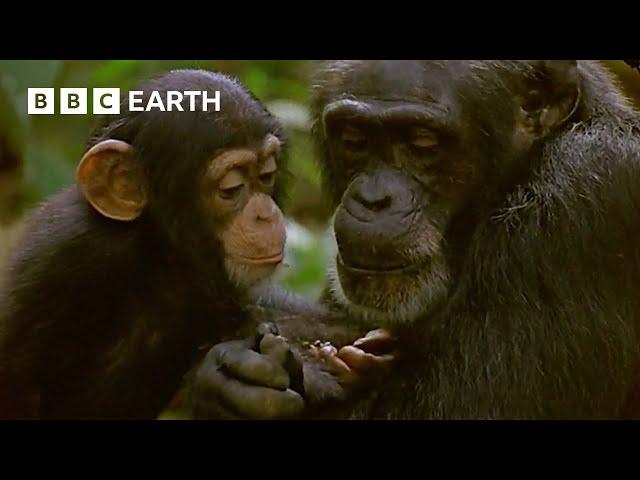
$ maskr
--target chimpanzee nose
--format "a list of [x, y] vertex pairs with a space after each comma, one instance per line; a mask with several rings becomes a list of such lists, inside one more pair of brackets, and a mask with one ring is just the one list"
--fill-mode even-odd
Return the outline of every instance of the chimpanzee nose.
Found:
[[351, 186], [351, 198], [361, 207], [372, 213], [380, 213], [384, 211], [389, 211], [402, 210], [409, 206], [410, 200], [409, 186], [404, 178], [392, 170], [385, 169], [375, 171], [370, 174], [365, 174], [358, 177]]
[[252, 195], [246, 207], [248, 214], [252, 217], [252, 221], [260, 223], [273, 221], [281, 215], [281, 212], [271, 197], [262, 193], [259, 193]]

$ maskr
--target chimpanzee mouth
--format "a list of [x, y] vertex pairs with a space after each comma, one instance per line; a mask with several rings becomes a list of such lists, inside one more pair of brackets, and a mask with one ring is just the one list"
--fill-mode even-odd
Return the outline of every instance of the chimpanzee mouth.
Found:
[[337, 259], [339, 266], [352, 273], [368, 275], [378, 275], [401, 274], [411, 273], [420, 269], [426, 264], [428, 260], [424, 262], [417, 262], [408, 264], [386, 265], [383, 266], [363, 265], [356, 262], [345, 263], [344, 260], [340, 254], [338, 254]]
[[254, 266], [273, 265], [278, 264], [283, 261], [284, 255], [284, 251], [280, 251], [279, 253], [273, 255], [262, 257], [249, 257], [237, 256], [233, 259], [238, 263], [246, 265]]

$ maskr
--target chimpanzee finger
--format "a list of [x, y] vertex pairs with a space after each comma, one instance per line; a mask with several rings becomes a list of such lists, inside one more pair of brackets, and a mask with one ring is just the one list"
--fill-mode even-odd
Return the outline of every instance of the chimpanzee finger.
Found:
[[228, 371], [230, 375], [235, 375], [248, 382], [275, 388], [286, 389], [290, 383], [285, 369], [274, 362], [271, 358], [261, 355], [255, 351], [259, 344], [257, 335], [245, 339], [224, 342], [214, 346], [208, 353], [204, 364], [219, 366]]
[[283, 366], [289, 375], [290, 379], [290, 388], [301, 394], [304, 394], [304, 386], [303, 367], [301, 359], [292, 351], [286, 338], [269, 333], [266, 333], [260, 343], [260, 352], [270, 357], [279, 364]]
[[281, 419], [294, 418], [300, 415], [304, 407], [304, 400], [300, 395], [289, 389], [282, 391], [260, 386], [247, 385], [233, 378], [229, 378], [220, 371], [214, 371], [206, 378], [207, 388], [214, 397], [218, 399], [228, 408], [235, 412], [243, 418], [252, 419]]
[[396, 342], [396, 338], [392, 336], [389, 332], [383, 329], [378, 329], [368, 332], [365, 336], [354, 341], [353, 345], [363, 351], [377, 355], [390, 352], [394, 347]]
[[237, 341], [244, 344], [246, 348], [249, 348], [256, 351], [259, 351], [259, 345], [265, 335], [279, 335], [279, 331], [277, 325], [272, 322], [261, 322], [258, 326], [256, 330], [256, 334], [242, 340]]
[[338, 353], [338, 357], [346, 363], [350, 368], [360, 372], [364, 372], [371, 369], [378, 369], [389, 365], [393, 361], [394, 357], [393, 355], [385, 355], [379, 356], [371, 354], [353, 346], [349, 345], [341, 348]]
[[259, 353], [249, 349], [232, 349], [227, 350], [221, 354], [220, 360], [220, 364], [225, 372], [238, 379], [254, 385], [258, 385], [281, 390], [286, 390], [290, 384], [290, 380], [289, 375], [284, 366], [275, 361], [270, 357]]
[[278, 335], [279, 333], [278, 329], [275, 323], [271, 322], [263, 322], [258, 325], [256, 334], [244, 340], [246, 347], [258, 352], [260, 351], [260, 344], [265, 335]]
[[323, 369], [334, 376], [342, 383], [349, 383], [356, 380], [356, 374], [344, 361], [337, 356], [337, 349], [331, 345], [324, 345], [320, 347], [312, 346], [310, 348], [316, 359], [322, 361]]
[[279, 364], [284, 364], [286, 360], [287, 354], [290, 350], [290, 346], [286, 338], [269, 333], [266, 333], [260, 342], [259, 349], [261, 353], [270, 357]]

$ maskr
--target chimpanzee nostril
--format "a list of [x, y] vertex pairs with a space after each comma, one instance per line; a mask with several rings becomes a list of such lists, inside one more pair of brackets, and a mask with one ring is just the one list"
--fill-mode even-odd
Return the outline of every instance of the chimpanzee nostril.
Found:
[[387, 209], [391, 206], [392, 200], [391, 195], [385, 192], [381, 192], [378, 194], [366, 194], [361, 190], [357, 190], [354, 195], [355, 200], [369, 210], [376, 212], [382, 211]]

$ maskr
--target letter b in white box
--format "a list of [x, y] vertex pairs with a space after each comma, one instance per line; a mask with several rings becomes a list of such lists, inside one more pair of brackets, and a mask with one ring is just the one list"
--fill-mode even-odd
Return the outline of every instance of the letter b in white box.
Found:
[[60, 88], [60, 114], [87, 114], [87, 88]]
[[54, 114], [55, 106], [54, 104], [55, 98], [54, 88], [28, 88], [28, 115], [49, 114]]
[[120, 88], [93, 88], [93, 114], [120, 114]]

